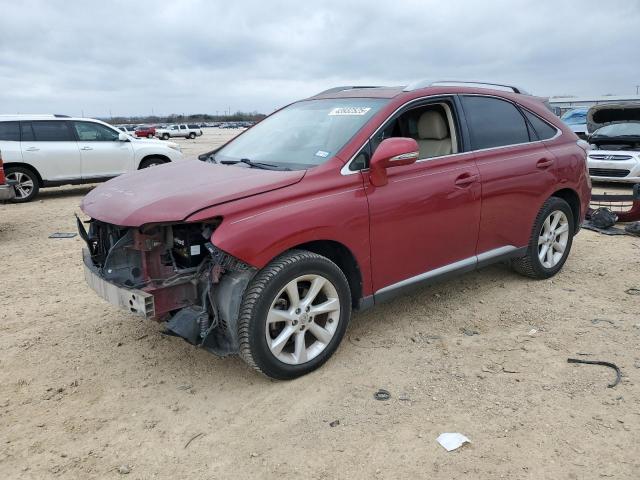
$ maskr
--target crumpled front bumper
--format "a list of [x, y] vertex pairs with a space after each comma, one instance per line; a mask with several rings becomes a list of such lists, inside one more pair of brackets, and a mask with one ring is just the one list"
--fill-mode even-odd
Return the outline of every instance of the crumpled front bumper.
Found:
[[102, 278], [98, 269], [93, 264], [88, 249], [83, 248], [83, 258], [85, 279], [89, 287], [99, 296], [113, 305], [126, 310], [134, 314], [140, 315], [149, 318], [155, 317], [155, 309], [154, 296], [151, 294], [138, 289], [132, 289], [121, 287]]

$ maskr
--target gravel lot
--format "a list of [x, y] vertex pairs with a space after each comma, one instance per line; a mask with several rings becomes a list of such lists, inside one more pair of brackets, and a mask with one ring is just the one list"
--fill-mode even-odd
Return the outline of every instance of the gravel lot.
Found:
[[[176, 338], [162, 336], [160, 325], [133, 317], [105, 303], [85, 286], [81, 268], [81, 239], [47, 239], [49, 233], [75, 231], [73, 214], [91, 186], [46, 189], [34, 203], [0, 206], [0, 470], [2, 478], [141, 479], [313, 478], [554, 479], [640, 478], [640, 449], [637, 438], [640, 428], [640, 298], [624, 291], [640, 287], [640, 238], [602, 236], [585, 230], [579, 234], [564, 270], [552, 280], [536, 282], [519, 277], [504, 266], [495, 266], [428, 288], [355, 316], [337, 354], [319, 371], [292, 382], [274, 382], [253, 373], [237, 358], [219, 359]], [[201, 139], [180, 141], [187, 155], [202, 153], [234, 133], [210, 128]], [[623, 380], [616, 388], [606, 388], [616, 375], [606, 367], [567, 364], [567, 357], [580, 357], [614, 362], [622, 368]], [[462, 432], [473, 442], [450, 454], [435, 442], [442, 432]], [[393, 394], [389, 401], [375, 401], [372, 394], [381, 387]]]

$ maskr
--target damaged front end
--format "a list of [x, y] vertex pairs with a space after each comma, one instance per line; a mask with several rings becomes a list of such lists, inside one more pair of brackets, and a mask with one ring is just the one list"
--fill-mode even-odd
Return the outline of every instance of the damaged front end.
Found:
[[224, 252], [211, 243], [211, 236], [221, 220], [194, 224], [185, 223], [136, 227], [122, 227], [91, 219], [88, 230], [78, 218], [78, 230], [88, 247], [82, 250], [87, 283], [100, 296], [109, 302], [135, 314], [166, 323], [167, 333], [179, 336], [191, 343], [222, 356], [239, 352], [237, 321], [243, 292], [255, 272], [254, 268]]

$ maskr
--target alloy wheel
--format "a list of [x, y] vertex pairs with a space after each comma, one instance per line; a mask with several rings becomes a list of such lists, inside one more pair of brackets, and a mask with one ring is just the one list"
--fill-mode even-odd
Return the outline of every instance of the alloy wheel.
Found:
[[547, 216], [541, 229], [538, 240], [538, 256], [541, 263], [544, 267], [549, 269], [554, 267], [560, 262], [564, 255], [569, 239], [569, 222], [565, 213], [559, 210], [555, 210]]
[[24, 199], [28, 197], [33, 192], [34, 186], [34, 180], [26, 174], [19, 171], [7, 173], [6, 177], [7, 179], [15, 182], [14, 187], [16, 194], [17, 199]]
[[267, 315], [265, 332], [268, 348], [277, 359], [286, 364], [297, 365], [305, 363], [316, 357], [326, 348], [333, 338], [339, 324], [341, 307], [337, 290], [333, 284], [323, 276], [315, 274], [308, 274], [293, 279], [282, 288], [272, 303]]

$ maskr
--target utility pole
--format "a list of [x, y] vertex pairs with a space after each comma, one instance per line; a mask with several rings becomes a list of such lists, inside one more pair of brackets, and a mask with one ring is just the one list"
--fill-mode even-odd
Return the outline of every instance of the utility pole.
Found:
[[638, 95], [640, 91], [640, 85], [636, 85], [636, 95]]

